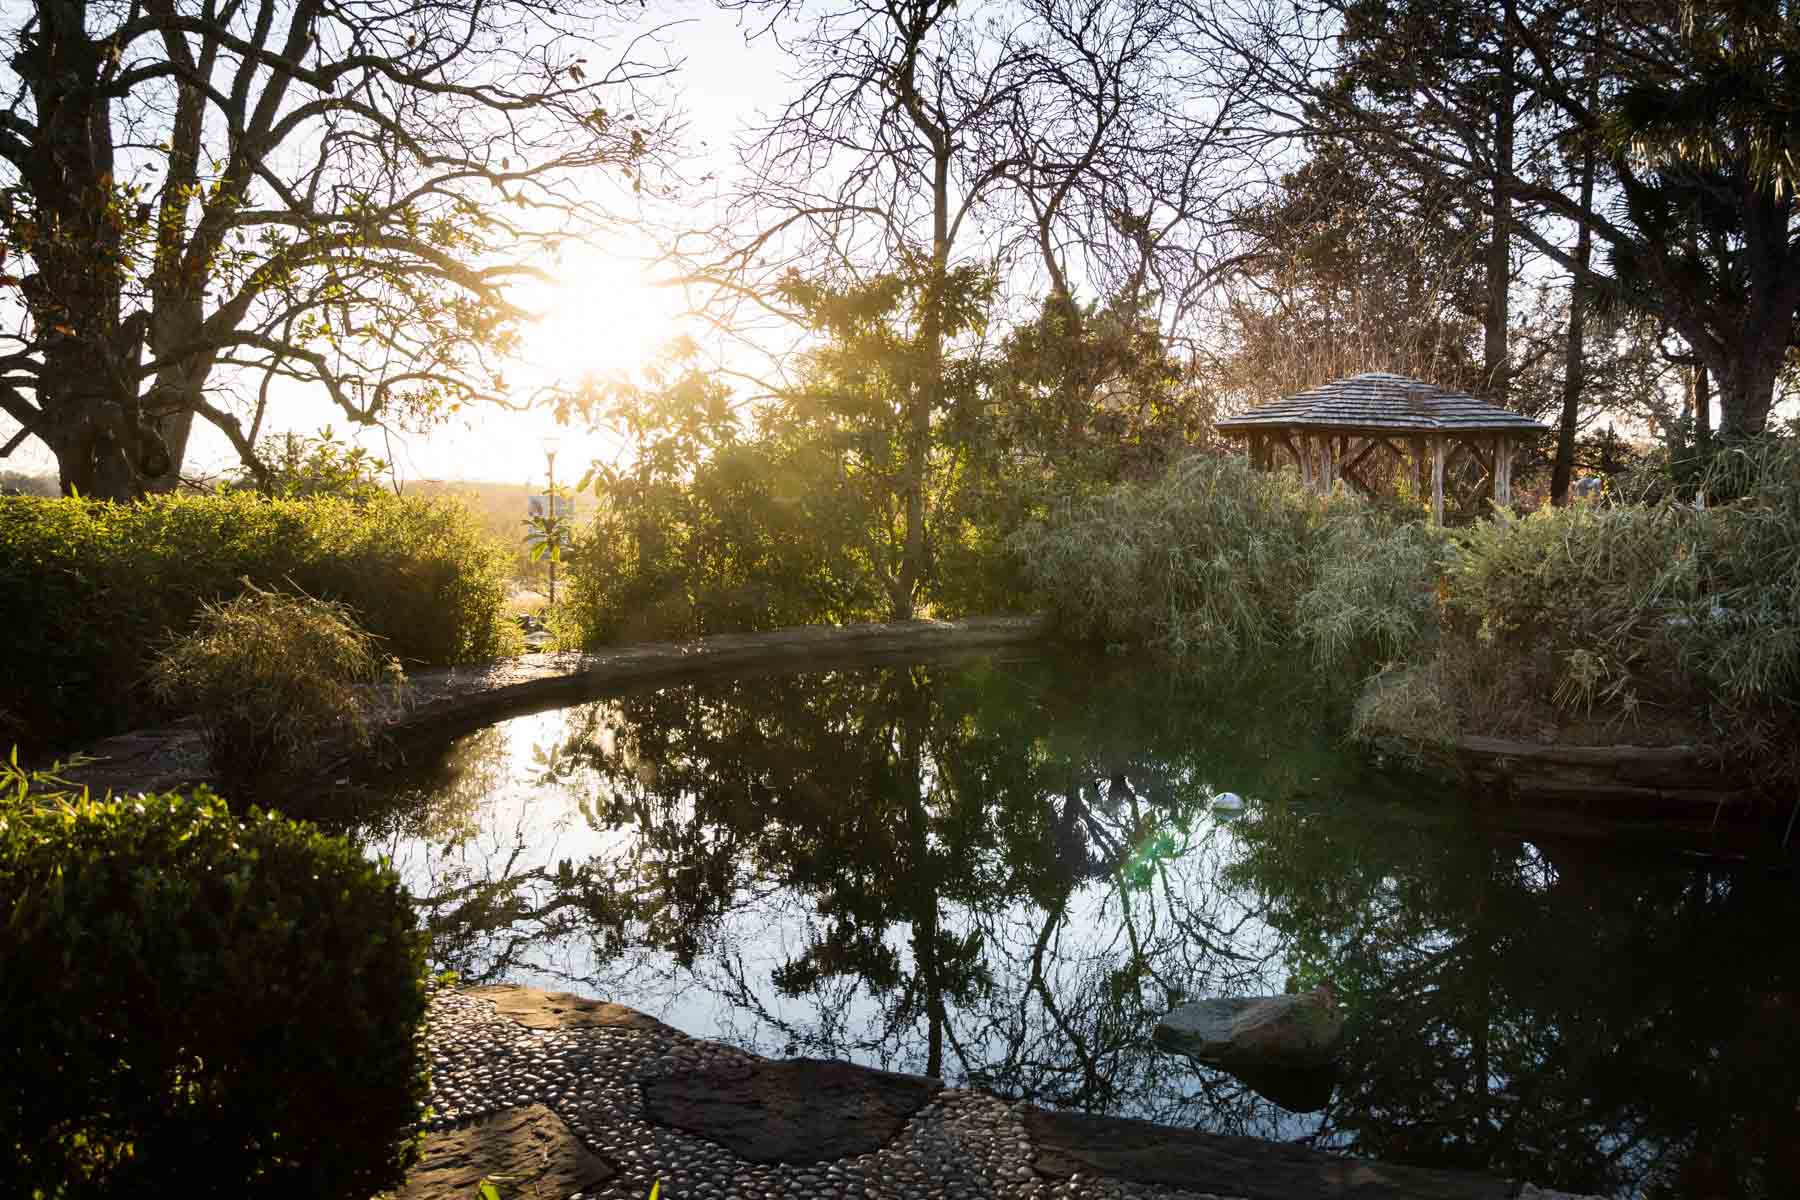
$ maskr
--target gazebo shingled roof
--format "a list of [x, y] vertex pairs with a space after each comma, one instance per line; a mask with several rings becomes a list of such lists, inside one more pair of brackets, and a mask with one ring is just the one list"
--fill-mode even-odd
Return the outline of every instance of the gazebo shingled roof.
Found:
[[1384, 451], [1412, 462], [1414, 486], [1423, 491], [1429, 453], [1433, 519], [1443, 522], [1445, 465], [1452, 456], [1463, 452], [1485, 472], [1495, 502], [1510, 505], [1512, 456], [1515, 441], [1549, 432], [1546, 424], [1462, 393], [1396, 374], [1371, 372], [1336, 380], [1216, 422], [1220, 433], [1248, 438], [1251, 461], [1266, 470], [1274, 467], [1276, 450], [1286, 450], [1293, 458], [1307, 487], [1329, 492], [1340, 478], [1364, 491], [1372, 490], [1356, 472], [1361, 464]]
[[1304, 428], [1314, 430], [1369, 431], [1411, 434], [1489, 432], [1545, 433], [1550, 427], [1523, 415], [1479, 400], [1472, 396], [1399, 375], [1373, 371], [1340, 379], [1254, 408], [1237, 416], [1221, 419], [1215, 424], [1222, 433], [1244, 433], [1271, 428]]

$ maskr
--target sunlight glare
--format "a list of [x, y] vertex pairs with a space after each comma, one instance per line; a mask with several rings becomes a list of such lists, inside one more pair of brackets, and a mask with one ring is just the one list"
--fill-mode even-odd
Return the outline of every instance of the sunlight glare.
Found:
[[680, 316], [684, 301], [678, 288], [654, 285], [642, 261], [591, 248], [565, 254], [555, 269], [557, 282], [522, 294], [522, 301], [541, 316], [525, 333], [519, 356], [534, 382], [572, 382], [586, 376], [608, 377], [634, 373], [653, 360], [666, 343], [686, 328]]

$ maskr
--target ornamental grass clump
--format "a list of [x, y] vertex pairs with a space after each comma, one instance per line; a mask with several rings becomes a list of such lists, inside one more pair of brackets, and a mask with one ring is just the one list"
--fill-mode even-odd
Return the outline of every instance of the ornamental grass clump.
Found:
[[1308, 545], [1319, 515], [1289, 478], [1254, 471], [1243, 458], [1196, 456], [1177, 464], [1158, 482], [1123, 485], [1101, 495], [1066, 505], [1046, 522], [1029, 525], [1014, 535], [1009, 544], [1061, 629], [1070, 636], [1114, 643], [1142, 643], [1176, 656], [1228, 654], [1278, 645], [1290, 632], [1295, 600], [1311, 580]]
[[1310, 545], [1310, 584], [1295, 603], [1296, 632], [1310, 649], [1316, 668], [1324, 675], [1359, 679], [1373, 671], [1426, 656], [1435, 642], [1439, 624], [1438, 586], [1452, 551], [1447, 532], [1414, 514], [1406, 515], [1347, 497], [1337, 497], [1329, 505]]
[[1588, 724], [1592, 735], [1647, 741], [1698, 741], [1741, 753], [1778, 749], [1789, 740], [1800, 705], [1800, 448], [1791, 436], [1726, 450], [1700, 486], [1734, 499], [1702, 508], [1688, 501], [1574, 506], [1478, 524], [1464, 531], [1445, 584], [1444, 676], [1470, 729], [1557, 738]]
[[1419, 653], [1435, 634], [1437, 619], [1435, 588], [1447, 550], [1446, 537], [1413, 513], [1379, 507], [1344, 493], [1323, 500], [1304, 491], [1293, 474], [1257, 472], [1243, 457], [1194, 457], [1176, 465], [1158, 482], [1128, 485], [1066, 506], [1046, 522], [1027, 526], [1009, 544], [1061, 630], [1073, 637], [1150, 647], [1178, 657], [1217, 657], [1299, 648], [1311, 654], [1322, 678], [1356, 681], [1388, 662]]
[[360, 627], [345, 604], [267, 590], [248, 584], [245, 593], [225, 603], [204, 605], [192, 631], [174, 640], [158, 655], [152, 670], [152, 683], [160, 699], [198, 714], [215, 774], [229, 793], [251, 796], [281, 775], [314, 765], [325, 747], [367, 748], [371, 740], [371, 717], [377, 704], [399, 702], [405, 680], [397, 662], [380, 653], [376, 639]]

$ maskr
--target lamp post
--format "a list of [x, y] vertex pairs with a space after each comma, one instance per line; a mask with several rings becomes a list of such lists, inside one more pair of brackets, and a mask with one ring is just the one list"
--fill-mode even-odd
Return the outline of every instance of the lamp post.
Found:
[[549, 603], [554, 606], [556, 599], [556, 585], [557, 565], [560, 552], [560, 530], [558, 524], [558, 509], [554, 470], [554, 461], [561, 442], [560, 435], [553, 432], [542, 436], [541, 443], [546, 455], [548, 488], [545, 532], [548, 544]]

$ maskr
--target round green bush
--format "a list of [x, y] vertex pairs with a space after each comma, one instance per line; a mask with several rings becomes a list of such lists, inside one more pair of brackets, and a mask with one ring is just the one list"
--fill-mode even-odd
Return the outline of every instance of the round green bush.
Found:
[[196, 793], [116, 799], [0, 797], [0, 1171], [12, 1196], [268, 1196], [365, 1197], [399, 1184], [415, 1158], [428, 1085], [422, 1030], [427, 998], [422, 942], [410, 906], [390, 870], [364, 860], [348, 842], [258, 810], [241, 820], [205, 790]]

